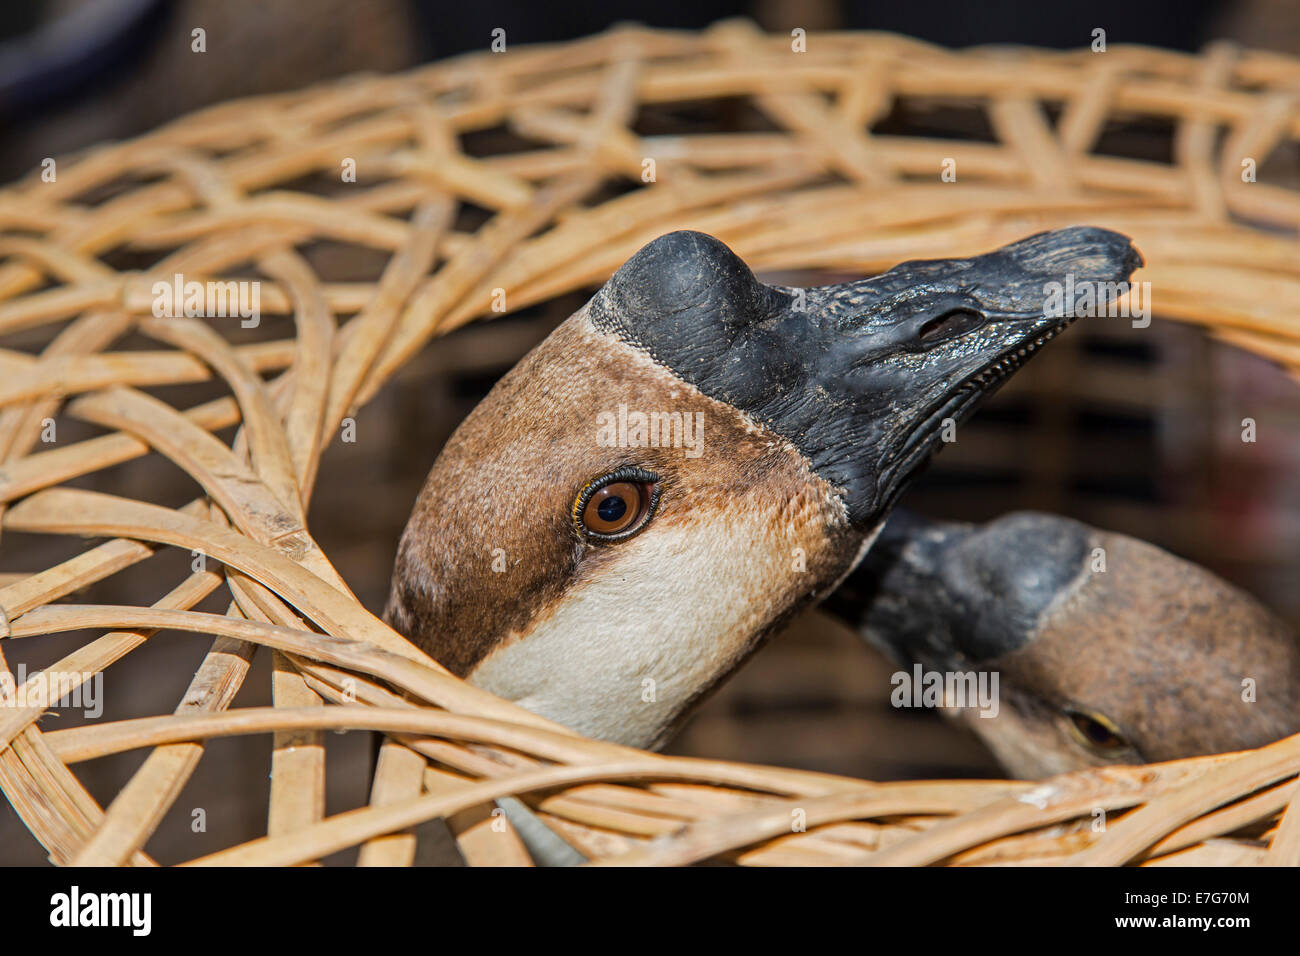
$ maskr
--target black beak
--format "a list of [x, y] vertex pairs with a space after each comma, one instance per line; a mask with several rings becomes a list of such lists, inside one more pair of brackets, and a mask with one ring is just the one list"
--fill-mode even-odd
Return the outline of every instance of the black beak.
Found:
[[834, 383], [833, 397], [809, 425], [817, 437], [819, 464], [833, 480], [851, 489], [850, 504], [858, 520], [883, 513], [940, 443], [946, 419], [959, 424], [1015, 370], [1076, 317], [1053, 309], [1053, 284], [1107, 287], [1127, 278], [1142, 260], [1127, 238], [1101, 229], [1075, 228], [1040, 234], [973, 259], [908, 262], [875, 278], [807, 291], [814, 310], [836, 332], [834, 360], [819, 362], [818, 375], [825, 386]]
[[960, 670], [1004, 656], [1036, 638], [1048, 609], [1087, 574], [1087, 561], [1093, 542], [1091, 529], [1077, 522], [1055, 516], [1026, 512], [1009, 514], [985, 525], [934, 521], [900, 508], [893, 512], [861, 564], [821, 606], [869, 642], [902, 664], [920, 663], [935, 670]]
[[820, 475], [842, 490], [852, 523], [864, 531], [875, 527], [908, 481], [939, 443], [946, 419], [960, 422], [999, 384], [1076, 316], [1059, 314], [1060, 289], [1095, 287], [1093, 300], [1105, 304], [1143, 261], [1126, 237], [1103, 229], [1077, 227], [1039, 234], [976, 258], [908, 262], [872, 279], [800, 290], [763, 285], [723, 243], [701, 233], [675, 232], [646, 245], [622, 267], [589, 303], [592, 322], [637, 344], [707, 394], [748, 413], [799, 447]]

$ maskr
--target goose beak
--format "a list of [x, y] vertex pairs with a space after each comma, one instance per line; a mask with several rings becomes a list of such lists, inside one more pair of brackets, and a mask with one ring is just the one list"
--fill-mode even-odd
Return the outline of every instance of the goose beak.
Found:
[[893, 511], [865, 559], [821, 607], [901, 664], [920, 663], [939, 671], [961, 670], [1005, 656], [1034, 640], [1044, 616], [1062, 594], [1071, 591], [1087, 568], [1087, 557], [1093, 544], [1090, 528], [1068, 519], [1028, 512], [1014, 513], [983, 526], [930, 520], [903, 509]]
[[1123, 292], [1125, 282], [1143, 260], [1125, 236], [1095, 228], [1073, 228], [1043, 233], [975, 258], [909, 262], [871, 279], [807, 291], [816, 311], [814, 322], [838, 333], [831, 352], [818, 358], [817, 382], [827, 395], [817, 416], [805, 424], [817, 443], [813, 462], [832, 482], [849, 488], [850, 511], [856, 521], [874, 522], [890, 508], [907, 483], [954, 428], [1019, 367], [1078, 316], [1062, 309], [1062, 290], [1092, 288], [1103, 307]]

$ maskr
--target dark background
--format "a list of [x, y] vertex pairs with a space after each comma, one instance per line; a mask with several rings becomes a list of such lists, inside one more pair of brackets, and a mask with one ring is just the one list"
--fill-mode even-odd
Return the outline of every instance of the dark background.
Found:
[[[837, 3], [819, 0], [566, 3], [420, 2], [416, 0], [120, 0], [9, 3], [0, 17], [0, 174], [4, 182], [29, 174], [45, 156], [67, 156], [101, 141], [130, 137], [197, 108], [240, 96], [288, 90], [358, 71], [394, 72], [433, 58], [486, 49], [493, 28], [504, 27], [511, 45], [588, 35], [620, 20], [693, 29], [727, 16], [748, 15], [770, 30], [868, 29], [896, 31], [954, 46], [1010, 42], [1064, 48], [1087, 46], [1094, 28], [1105, 28], [1109, 44], [1144, 43], [1194, 51], [1213, 38], [1300, 53], [1300, 5], [1279, 0], [1088, 3]], [[906, 505], [942, 517], [984, 520], [1017, 508], [1039, 508], [1143, 537], [1209, 567], [1252, 592], [1300, 627], [1300, 594], [1294, 586], [1295, 557], [1300, 551], [1300, 426], [1294, 383], [1265, 361], [1211, 342], [1195, 329], [1160, 320], [1139, 335], [1120, 322], [1077, 327], [1032, 362], [976, 417], [906, 496]], [[819, 615], [811, 612], [751, 661], [700, 713], [671, 748], [678, 752], [823, 770], [877, 779], [998, 775], [983, 748], [930, 712], [892, 710], [887, 703], [891, 666]], [[358, 443], [333, 445], [325, 455], [310, 520], [314, 535], [362, 600], [377, 613], [383, 607], [395, 544], [421, 482], [449, 433], [506, 369], [585, 300], [576, 294], [515, 315], [469, 326], [429, 346], [358, 417]], [[164, 863], [264, 833], [270, 738], [216, 740], [150, 848]], [[106, 673], [107, 720], [169, 712], [208, 645], [204, 638], [162, 635]], [[89, 487], [178, 505], [196, 492], [187, 477], [152, 458], [106, 472]], [[188, 555], [160, 557], [71, 599], [86, 602], [149, 603], [184, 573]], [[352, 734], [329, 737], [329, 812], [340, 812], [366, 799], [368, 739]], [[7, 535], [0, 556], [0, 572], [32, 571], [82, 548], [66, 541], [67, 554], [52, 554], [49, 542]], [[109, 802], [144, 756], [130, 754], [77, 768], [96, 798]], [[0, 800], [0, 863], [40, 862], [44, 854]], [[85, 640], [86, 635], [64, 635], [6, 649], [11, 665], [43, 666]], [[1268, 422], [1276, 439], [1243, 457], [1238, 425], [1246, 413]], [[236, 706], [269, 704], [269, 663], [260, 655]], [[312, 258], [336, 280], [368, 274], [374, 263]], [[208, 31], [207, 69], [194, 71], [188, 43], [196, 25]], [[213, 833], [195, 839], [180, 808], [205, 807]], [[785, 274], [784, 283], [813, 284], [833, 277]], [[66, 726], [69, 716], [47, 716], [41, 727]], [[182, 406], [210, 397], [196, 386]], [[286, 334], [287, 325], [264, 329], [267, 338]]]

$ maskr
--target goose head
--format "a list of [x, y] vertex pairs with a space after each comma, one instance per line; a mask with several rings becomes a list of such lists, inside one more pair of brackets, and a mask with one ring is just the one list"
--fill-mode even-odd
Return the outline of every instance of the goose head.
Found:
[[449, 440], [427, 478], [400, 542], [386, 614], [394, 627], [468, 681], [590, 736], [642, 747], [662, 744], [684, 714], [794, 612], [827, 594], [859, 561], [902, 488], [933, 451], [948, 420], [959, 421], [1073, 317], [1043, 313], [1050, 283], [1125, 280], [1141, 260], [1126, 238], [1100, 229], [1074, 228], [1034, 236], [980, 257], [906, 263], [871, 279], [802, 290], [763, 284], [721, 241], [697, 232], [671, 232], [640, 249], [598, 292], [500, 381]]
[[940, 674], [997, 673], [998, 707], [944, 710], [979, 736], [1011, 775], [1033, 779], [1092, 766], [1167, 760], [1257, 747], [1300, 731], [1300, 641], [1282, 621], [1248, 594], [1201, 567], [1140, 540], [1053, 515], [1018, 511], [982, 525], [937, 521], [895, 510], [866, 559], [824, 607], [902, 665]]

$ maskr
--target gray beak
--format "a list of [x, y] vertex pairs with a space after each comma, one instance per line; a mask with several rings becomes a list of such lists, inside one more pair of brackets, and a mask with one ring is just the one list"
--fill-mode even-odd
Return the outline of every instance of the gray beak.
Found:
[[1049, 607], [1084, 574], [1091, 545], [1091, 529], [1067, 518], [1027, 512], [1009, 514], [985, 525], [933, 521], [900, 508], [892, 514], [862, 563], [821, 606], [900, 663], [921, 663], [935, 670], [963, 670], [1009, 653], [1033, 640]]

